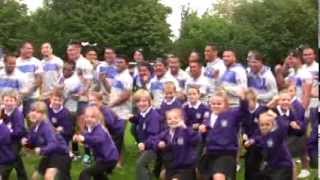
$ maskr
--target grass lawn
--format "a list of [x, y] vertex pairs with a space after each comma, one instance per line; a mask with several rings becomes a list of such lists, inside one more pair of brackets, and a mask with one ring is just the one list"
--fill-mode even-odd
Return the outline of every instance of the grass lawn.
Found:
[[[115, 169], [110, 179], [113, 180], [134, 180], [135, 178], [135, 163], [138, 157], [138, 152], [137, 147], [134, 142], [134, 140], [130, 133], [129, 129], [129, 125], [126, 132], [125, 143], [125, 163], [123, 168], [121, 169]], [[27, 169], [28, 175], [31, 176], [33, 171], [37, 166], [38, 164], [39, 158], [32, 154], [28, 153], [24, 153], [23, 158], [25, 166]], [[83, 168], [83, 166], [80, 160], [72, 163], [72, 169], [71, 173], [72, 175], [72, 179], [74, 180], [78, 179], [78, 177], [80, 173]], [[237, 175], [237, 179], [240, 180], [244, 180], [243, 161], [242, 159], [241, 164], [242, 164], [240, 172]], [[316, 171], [314, 170], [313, 169], [312, 174], [309, 178], [306, 179], [311, 180], [316, 180]], [[10, 179], [15, 180], [16, 178], [15, 173], [13, 170], [13, 172]]]

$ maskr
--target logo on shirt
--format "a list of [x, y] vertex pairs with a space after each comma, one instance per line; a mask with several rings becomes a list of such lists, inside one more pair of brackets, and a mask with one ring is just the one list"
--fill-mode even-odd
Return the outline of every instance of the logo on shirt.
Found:
[[179, 137], [177, 140], [177, 144], [179, 145], [183, 145], [184, 144], [184, 140], [183, 137]]
[[267, 142], [267, 146], [268, 148], [272, 148], [274, 144], [273, 140], [271, 139], [270, 138]]
[[255, 118], [254, 121], [256, 123], [258, 123], [259, 119], [258, 121], [258, 118]]
[[201, 119], [201, 113], [196, 113], [196, 117], [197, 119]]
[[53, 124], [56, 124], [57, 122], [57, 118], [53, 117], [52, 116], [51, 120]]
[[209, 118], [210, 117], [210, 113], [208, 111], [204, 113], [204, 118]]
[[143, 123], [142, 128], [142, 130], [146, 130], [146, 123]]
[[13, 132], [12, 125], [12, 123], [10, 121], [7, 125], [7, 128], [11, 131], [9, 132]]
[[228, 126], [228, 121], [226, 120], [222, 120], [221, 122], [221, 126], [224, 127], [224, 128]]

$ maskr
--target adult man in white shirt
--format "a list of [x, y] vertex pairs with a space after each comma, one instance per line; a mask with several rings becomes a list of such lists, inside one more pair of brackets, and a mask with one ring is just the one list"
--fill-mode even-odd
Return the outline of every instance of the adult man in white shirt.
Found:
[[29, 111], [31, 104], [36, 101], [40, 94], [39, 91], [39, 87], [41, 86], [42, 76], [43, 71], [41, 62], [37, 58], [33, 57], [33, 53], [34, 51], [33, 46], [30, 42], [26, 42], [24, 43], [23, 43], [20, 49], [20, 56], [17, 60], [16, 62], [16, 66], [22, 73], [26, 79], [26, 84], [27, 86], [31, 86], [31, 88], [28, 88], [29, 90], [23, 100], [23, 110], [25, 116]]
[[210, 87], [209, 79], [202, 74], [201, 69], [202, 71], [202, 66], [199, 62], [195, 61], [189, 63], [190, 70], [190, 74], [187, 79], [185, 85], [185, 89], [184, 87], [185, 93], [186, 93], [190, 87], [195, 87], [199, 89], [201, 96], [201, 101], [204, 103], [208, 103], [208, 101], [212, 94], [209, 93]]
[[174, 83], [176, 87], [177, 92], [181, 92], [179, 91], [181, 90], [178, 82], [170, 73], [168, 73], [167, 67], [167, 63], [164, 59], [160, 58], [159, 58], [155, 61], [154, 66], [154, 71], [155, 75], [150, 81], [150, 90], [153, 97], [153, 105], [155, 108], [159, 108], [164, 98], [164, 85], [166, 82], [170, 82], [170, 81]]
[[216, 45], [211, 43], [208, 43], [206, 47], [204, 53], [205, 58], [206, 62], [205, 73], [204, 73], [207, 78], [209, 79], [210, 83], [210, 93], [213, 93], [214, 91], [214, 90], [221, 79], [226, 70], [226, 67], [223, 60], [218, 57], [218, 49]]
[[168, 58], [169, 68], [169, 72], [179, 83], [180, 88], [183, 89], [184, 89], [186, 80], [188, 78], [188, 74], [183, 70], [182, 71], [181, 66], [180, 60], [179, 58], [175, 56], [172, 56]]
[[52, 47], [50, 43], [47, 42], [42, 44], [41, 49], [41, 53], [43, 57], [41, 61], [43, 70], [43, 73], [41, 93], [43, 99], [47, 99], [48, 98], [50, 93], [54, 88], [58, 82], [58, 78], [62, 76], [63, 62], [60, 58], [54, 55]]
[[254, 90], [257, 96], [258, 102], [263, 105], [265, 105], [270, 101], [271, 101], [273, 97], [277, 95], [278, 92], [277, 85], [275, 78], [271, 70], [268, 66], [264, 65], [264, 58], [259, 52], [255, 51], [250, 51], [247, 61], [248, 61], [249, 68], [247, 69], [248, 73], [248, 87]]
[[235, 51], [231, 50], [225, 50], [223, 54], [223, 59], [225, 64], [227, 68], [226, 72], [224, 74], [221, 79], [221, 83], [220, 85], [227, 93], [229, 97], [229, 103], [231, 107], [235, 107], [239, 106], [239, 102], [240, 103], [238, 94], [239, 90], [243, 90], [243, 89], [247, 88], [247, 76], [246, 71], [241, 64], [237, 63], [237, 59]]

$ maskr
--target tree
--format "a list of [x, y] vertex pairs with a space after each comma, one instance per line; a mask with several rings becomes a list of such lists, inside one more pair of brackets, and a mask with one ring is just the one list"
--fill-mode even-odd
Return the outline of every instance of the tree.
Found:
[[46, 0], [44, 7], [35, 12], [32, 16], [33, 23], [36, 28], [34, 34], [38, 43], [46, 41], [52, 42], [56, 50], [60, 55], [64, 53], [66, 44], [71, 40], [75, 40], [95, 42], [102, 46], [109, 45], [113, 46], [122, 53], [129, 55], [137, 48], [143, 48], [144, 52], [147, 57], [152, 58], [159, 56], [166, 52], [170, 46], [170, 31], [169, 26], [166, 22], [166, 16], [171, 10], [159, 3], [158, 0], [122, 0], [120, 4], [118, 0], [94, 0], [90, 1], [82, 0]]
[[[308, 44], [316, 48], [317, 38], [317, 10], [316, 2], [312, 0], [301, 1], [297, 0], [284, 0], [280, 1], [276, 0], [220, 0], [216, 6], [209, 12], [200, 17], [192, 12], [185, 12], [182, 21], [181, 37], [174, 43], [175, 53], [185, 59], [192, 49], [196, 49], [202, 53], [205, 44], [209, 42], [216, 42], [220, 47], [220, 49], [229, 48], [235, 49], [238, 53], [240, 60], [244, 60], [248, 51], [252, 49], [257, 49], [266, 55], [269, 64], [276, 64], [280, 59], [285, 57], [289, 49], [297, 47], [301, 44]], [[224, 11], [223, 5], [227, 6]]]
[[12, 0], [0, 0], [0, 46], [9, 50], [12, 51], [16, 50], [18, 45], [24, 40], [27, 40], [29, 37], [29, 33], [27, 33], [29, 29], [29, 20], [27, 17], [27, 9], [25, 5], [19, 3], [19, 2]]

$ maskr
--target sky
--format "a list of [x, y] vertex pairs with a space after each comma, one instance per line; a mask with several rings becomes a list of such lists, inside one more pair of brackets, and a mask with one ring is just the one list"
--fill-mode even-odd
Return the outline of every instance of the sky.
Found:
[[[175, 39], [179, 36], [179, 31], [181, 23], [181, 16], [182, 6], [190, 5], [191, 9], [197, 11], [198, 15], [202, 15], [206, 10], [212, 7], [212, 4], [217, 0], [161, 0], [161, 3], [172, 8], [172, 14], [169, 15], [167, 19], [168, 24], [170, 24], [170, 27]], [[41, 7], [43, 0], [24, 0], [30, 10], [33, 11], [40, 7]]]

